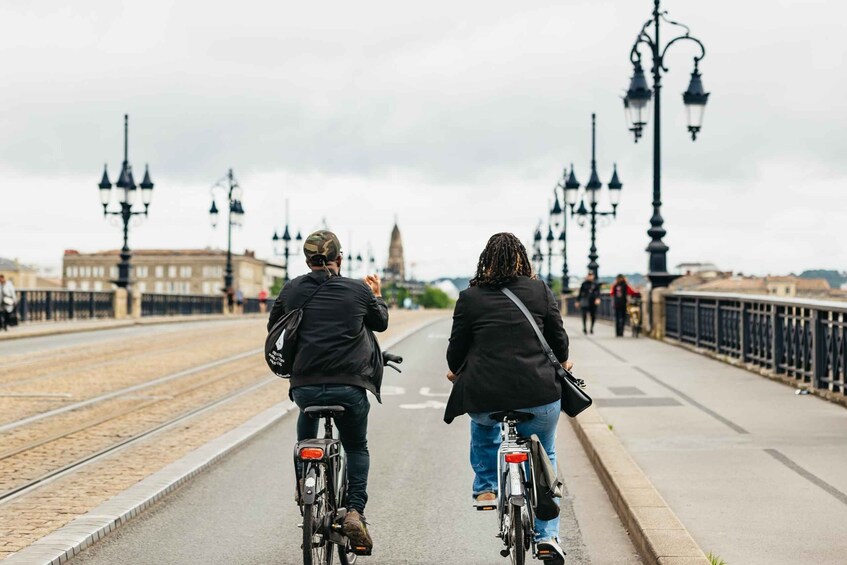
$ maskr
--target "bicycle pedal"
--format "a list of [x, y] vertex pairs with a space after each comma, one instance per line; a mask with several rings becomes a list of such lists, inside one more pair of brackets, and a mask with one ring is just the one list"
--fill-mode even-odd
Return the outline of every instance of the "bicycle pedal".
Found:
[[485, 506], [477, 506], [475, 507], [477, 511], [490, 511], [495, 510], [497, 509], [496, 505], [489, 505]]
[[372, 556], [372, 549], [365, 546], [360, 546], [350, 545], [350, 551], [356, 555], [361, 556]]
[[509, 557], [510, 553], [509, 549], [504, 549], [500, 551], [500, 555], [504, 557]]

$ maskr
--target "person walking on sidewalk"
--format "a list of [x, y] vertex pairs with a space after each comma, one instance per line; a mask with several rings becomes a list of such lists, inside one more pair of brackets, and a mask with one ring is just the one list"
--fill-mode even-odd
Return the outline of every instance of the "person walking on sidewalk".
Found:
[[596, 276], [594, 272], [590, 271], [581, 285], [579, 290], [577, 304], [581, 311], [582, 316], [583, 334], [589, 333], [586, 328], [587, 322], [587, 318], [590, 314], [590, 333], [593, 334], [595, 324], [597, 308], [601, 304], [600, 293], [601, 295], [600, 286], [596, 281]]
[[6, 279], [5, 274], [0, 274], [0, 330], [8, 331], [9, 326], [14, 312], [17, 300], [15, 288], [11, 281]]
[[[527, 306], [559, 361], [568, 368], [573, 365], [568, 360], [569, 342], [556, 299], [548, 286], [534, 275], [524, 245], [511, 233], [498, 233], [491, 237], [479, 259], [476, 273], [468, 288], [461, 293], [454, 310], [452, 331], [447, 352], [448, 380], [454, 383], [443, 418], [448, 424], [459, 415], [467, 413], [471, 420], [470, 460], [475, 475], [473, 490], [475, 506], [490, 506], [497, 497], [497, 460], [500, 443], [500, 425], [489, 417], [492, 412], [514, 410], [533, 413], [533, 419], [518, 424], [517, 431], [524, 438], [536, 433], [554, 468], [556, 464], [555, 440], [561, 402], [561, 390], [554, 368], [544, 353], [532, 328], [500, 288], [508, 288]], [[564, 553], [558, 543], [559, 516], [551, 520], [535, 520], [538, 551], [545, 551], [552, 557], [544, 562], [548, 565], [563, 565]]]
[[627, 314], [627, 297], [639, 294], [629, 286], [626, 279], [623, 274], [618, 274], [615, 281], [611, 289], [611, 295], [613, 298], [613, 302], [615, 317], [616, 337], [623, 337], [624, 331]]
[[375, 366], [375, 339], [371, 332], [382, 332], [388, 328], [389, 312], [381, 293], [381, 282], [377, 274], [369, 275], [362, 281], [341, 276], [342, 252], [339, 240], [332, 232], [321, 230], [307, 236], [303, 248], [310, 272], [286, 283], [271, 310], [267, 327], [269, 331], [283, 316], [307, 303], [303, 308], [303, 316], [298, 329], [297, 349], [289, 382], [291, 398], [301, 410], [297, 423], [297, 441], [312, 439], [318, 436], [319, 421], [306, 415], [302, 410], [314, 405], [342, 405], [346, 411], [336, 421], [341, 443], [347, 455], [348, 492], [346, 496], [348, 508], [342, 527], [352, 546], [364, 546], [369, 553], [373, 545], [364, 516], [370, 460], [367, 441], [368, 415], [370, 408], [367, 391], [379, 396], [379, 379], [375, 378], [383, 365]]

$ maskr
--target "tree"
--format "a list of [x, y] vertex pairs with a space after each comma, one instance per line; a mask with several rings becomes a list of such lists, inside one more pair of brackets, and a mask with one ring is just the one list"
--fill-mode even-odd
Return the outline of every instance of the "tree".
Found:
[[435, 308], [442, 309], [449, 308], [453, 305], [453, 301], [445, 292], [438, 288], [431, 286], [426, 286], [422, 294], [417, 299], [417, 303], [424, 308]]

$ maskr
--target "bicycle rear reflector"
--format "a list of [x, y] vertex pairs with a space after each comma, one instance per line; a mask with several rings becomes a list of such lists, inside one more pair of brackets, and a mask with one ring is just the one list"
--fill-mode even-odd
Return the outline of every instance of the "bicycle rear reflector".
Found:
[[307, 448], [302, 448], [300, 451], [300, 459], [305, 460], [319, 460], [324, 458], [324, 450], [320, 448], [309, 447]]
[[523, 452], [516, 453], [509, 453], [505, 454], [505, 461], [508, 463], [522, 463], [527, 461], [528, 457], [527, 453]]

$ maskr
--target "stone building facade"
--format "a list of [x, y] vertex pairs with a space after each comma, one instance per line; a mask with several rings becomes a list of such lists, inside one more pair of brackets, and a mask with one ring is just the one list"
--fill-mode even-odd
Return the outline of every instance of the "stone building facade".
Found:
[[[145, 293], [193, 295], [221, 295], [223, 291], [223, 280], [226, 262], [226, 251], [209, 249], [143, 249], [133, 251], [130, 277], [136, 290]], [[81, 253], [75, 250], [66, 250], [63, 259], [63, 286], [71, 290], [111, 290], [115, 287], [112, 281], [118, 277], [119, 249], [92, 253]], [[244, 255], [233, 254], [233, 288], [241, 290], [246, 298], [257, 297], [261, 288], [267, 288], [266, 262], [256, 258], [253, 252], [247, 251]]]

